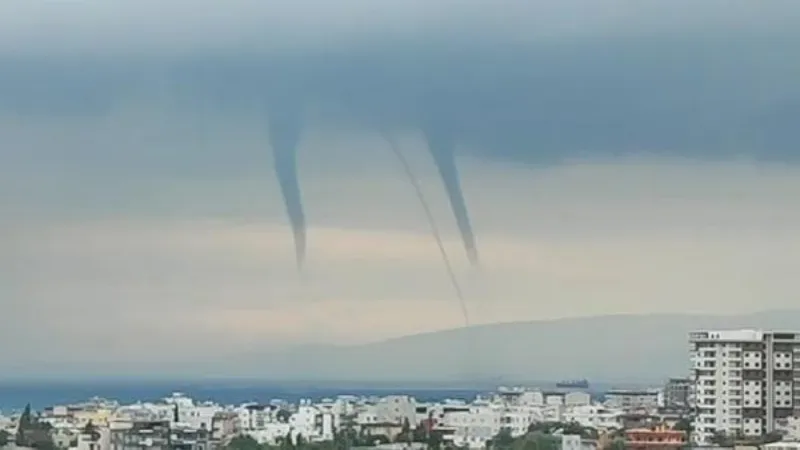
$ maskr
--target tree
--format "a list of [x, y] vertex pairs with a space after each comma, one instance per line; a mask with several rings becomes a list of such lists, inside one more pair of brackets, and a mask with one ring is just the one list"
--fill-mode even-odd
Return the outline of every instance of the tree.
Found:
[[347, 429], [342, 430], [334, 429], [333, 436], [333, 448], [336, 450], [346, 450], [349, 448], [348, 441], [348, 433]]
[[92, 441], [96, 441], [100, 439], [101, 436], [99, 431], [90, 419], [84, 427], [83, 426], [82, 434], [89, 435]]
[[395, 437], [394, 442], [401, 443], [399, 442], [410, 444], [415, 442], [419, 443], [423, 443], [427, 441], [427, 432], [422, 423], [413, 429], [411, 427], [410, 421], [406, 418], [403, 422], [401, 432]]
[[578, 423], [574, 421], [571, 422], [559, 424], [563, 434], [574, 435], [579, 435], [583, 437], [588, 437], [588, 430], [586, 429]]
[[282, 448], [287, 449], [294, 449], [294, 442], [292, 438], [292, 433], [290, 430], [286, 435], [281, 446]]
[[440, 432], [435, 431], [431, 431], [427, 438], [427, 448], [430, 450], [439, 450], [442, 448], [443, 438]]
[[561, 447], [561, 443], [559, 438], [555, 436], [539, 432], [529, 434], [520, 439], [515, 443], [514, 448], [520, 448], [526, 450], [559, 450]]
[[3, 447], [9, 444], [11, 436], [8, 432], [4, 430], [0, 430], [0, 447]]
[[491, 447], [493, 449], [507, 449], [511, 448], [512, 444], [514, 443], [514, 439], [511, 432], [510, 428], [503, 427], [498, 433], [492, 440]]
[[427, 436], [428, 432], [424, 424], [420, 423], [413, 431], [412, 436], [412, 441], [416, 443], [422, 443], [427, 442], [428, 438]]
[[285, 409], [281, 409], [277, 411], [276, 416], [278, 422], [283, 423], [288, 423], [292, 415], [293, 414], [289, 411]]
[[29, 443], [27, 437], [31, 430], [31, 425], [32, 421], [31, 414], [31, 406], [29, 402], [25, 407], [19, 419], [15, 441], [15, 445], [22, 447], [29, 446]]
[[413, 433], [411, 429], [410, 422], [406, 417], [402, 424], [401, 432], [395, 437], [395, 442], [405, 442], [410, 444], [413, 440]]
[[248, 435], [241, 435], [233, 438], [229, 443], [226, 448], [229, 450], [261, 450], [261, 445], [252, 437]]
[[34, 441], [31, 445], [31, 447], [40, 450], [58, 450], [58, 448], [52, 440], [53, 439], [38, 439]]
[[56, 449], [50, 433], [52, 428], [47, 422], [39, 422], [32, 414], [30, 404], [27, 404], [19, 419], [18, 427], [15, 442], [17, 446], [26, 447], [30, 447], [45, 450]]
[[674, 424], [673, 428], [674, 430], [683, 431], [688, 433], [691, 432], [692, 426], [691, 427], [691, 422], [689, 418], [684, 417], [679, 420]]
[[626, 448], [626, 444], [625, 440], [620, 438], [616, 438], [611, 441], [608, 446], [608, 450], [623, 450]]
[[711, 443], [717, 446], [725, 447], [729, 447], [733, 446], [734, 442], [733, 437], [724, 432], [715, 432], [710, 439]]
[[551, 423], [545, 422], [533, 422], [528, 426], [527, 433], [541, 432], [550, 433]]
[[345, 450], [350, 449], [357, 440], [358, 436], [356, 431], [350, 423], [345, 423], [345, 427], [342, 429], [334, 431], [334, 447], [338, 450]]

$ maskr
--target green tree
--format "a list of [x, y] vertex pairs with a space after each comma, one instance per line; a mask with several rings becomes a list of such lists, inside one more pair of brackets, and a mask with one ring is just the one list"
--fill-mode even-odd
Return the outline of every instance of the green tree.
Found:
[[401, 431], [395, 438], [395, 442], [405, 442], [410, 444], [413, 440], [413, 432], [410, 425], [410, 421], [406, 418], [405, 418], [402, 425]]
[[687, 432], [687, 433], [691, 432], [692, 428], [690, 419], [686, 417], [683, 417], [674, 424], [673, 429], [675, 430]]
[[7, 446], [10, 442], [11, 437], [9, 433], [8, 432], [4, 430], [0, 430], [0, 447]]
[[710, 442], [716, 446], [729, 447], [733, 446], [735, 439], [727, 433], [723, 432], [715, 432], [710, 439]]
[[289, 431], [284, 438], [282, 443], [281, 448], [286, 449], [294, 449], [294, 440], [293, 440], [291, 431]]
[[93, 441], [99, 440], [101, 436], [99, 431], [90, 419], [82, 430], [82, 434], [89, 435]]
[[625, 450], [626, 446], [626, 443], [624, 439], [620, 438], [614, 438], [609, 444], [607, 448], [607, 450]]
[[428, 432], [426, 427], [422, 422], [413, 430], [412, 437], [412, 441], [416, 443], [423, 443], [427, 442], [428, 438]]
[[540, 432], [549, 433], [551, 432], [551, 428], [552, 424], [547, 422], [533, 422], [528, 427], [528, 433]]
[[561, 441], [559, 437], [554, 436], [541, 433], [530, 436], [526, 436], [525, 439], [534, 444], [528, 446], [529, 450], [532, 446], [535, 450], [559, 450], [561, 447]]
[[32, 441], [31, 447], [40, 450], [58, 450], [58, 448], [54, 442], [49, 438], [45, 439], [36, 439], [33, 443]]
[[293, 414], [289, 411], [285, 409], [281, 409], [277, 411], [276, 416], [278, 422], [283, 423], [288, 423], [292, 415]]
[[295, 440], [295, 448], [300, 449], [305, 448], [306, 444], [306, 440], [302, 434], [298, 433]]
[[504, 427], [494, 436], [491, 442], [491, 449], [510, 449], [514, 443], [515, 440], [512, 435], [510, 428]]
[[357, 434], [354, 428], [350, 424], [345, 424], [345, 427], [339, 430], [335, 430], [334, 434], [333, 443], [333, 447], [337, 450], [347, 450], [351, 448], [358, 438]]
[[409, 419], [407, 417], [405, 418], [404, 418], [402, 426], [402, 432], [403, 432], [407, 433], [411, 431], [411, 427]]
[[229, 450], [262, 450], [261, 445], [252, 437], [248, 435], [241, 435], [233, 438], [229, 443], [226, 448]]
[[567, 423], [561, 423], [559, 428], [561, 429], [563, 434], [575, 435], [579, 435], [583, 437], [590, 437], [588, 430], [576, 422], [572, 421]]
[[28, 403], [25, 407], [19, 419], [18, 424], [15, 440], [15, 444], [22, 447], [29, 446], [28, 438], [28, 434], [30, 434], [32, 421], [31, 412], [31, 405]]
[[499, 434], [490, 444], [491, 448], [495, 449], [524, 450], [559, 450], [561, 446], [560, 438], [552, 435], [537, 431], [538, 432], [527, 433], [526, 435], [516, 438], [511, 437], [510, 433], [506, 434]]
[[30, 404], [27, 404], [20, 417], [15, 441], [16, 445], [26, 447], [30, 447], [45, 450], [55, 449], [56, 447], [52, 439], [51, 432], [52, 428], [49, 423], [43, 422], [39, 422], [37, 418], [33, 416]]
[[440, 432], [436, 431], [431, 431], [427, 437], [427, 448], [430, 450], [440, 450], [444, 441], [442, 436]]

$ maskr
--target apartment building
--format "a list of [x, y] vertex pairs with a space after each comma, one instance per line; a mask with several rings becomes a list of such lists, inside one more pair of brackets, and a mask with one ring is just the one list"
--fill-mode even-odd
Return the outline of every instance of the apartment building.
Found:
[[[691, 370], [690, 403], [694, 411], [692, 440], [698, 444], [708, 444], [716, 433], [721, 433], [749, 438], [757, 438], [774, 430], [777, 422], [800, 412], [800, 332], [785, 332], [754, 330], [693, 331], [689, 337]], [[795, 390], [795, 379], [799, 383]]]
[[611, 389], [604, 394], [604, 404], [610, 408], [620, 409], [629, 411], [642, 409], [646, 410], [657, 409], [659, 405], [659, 392], [656, 390], [639, 390], [617, 389]]
[[685, 408], [688, 404], [692, 382], [687, 378], [670, 378], [667, 382], [664, 389], [664, 406], [668, 408], [677, 409]]
[[168, 450], [171, 448], [170, 431], [170, 425], [169, 421], [139, 421], [123, 422], [111, 422], [110, 433], [110, 450]]

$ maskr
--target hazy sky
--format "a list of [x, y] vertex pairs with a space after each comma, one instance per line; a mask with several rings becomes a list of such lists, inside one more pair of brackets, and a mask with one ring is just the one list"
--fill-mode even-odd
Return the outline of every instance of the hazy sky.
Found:
[[[258, 347], [277, 348], [306, 343], [357, 343], [462, 325], [458, 305], [416, 197], [377, 129], [391, 130], [417, 170], [444, 232], [475, 323], [629, 312], [735, 312], [795, 306], [800, 258], [800, 149], [800, 62], [798, 58], [800, 7], [796, 1], [448, 0], [392, 0], [64, 1], [5, 0], [0, 7], [0, 337], [6, 344], [0, 366], [6, 374], [43, 370], [41, 363], [87, 362], [87, 369], [131, 360], [156, 368]], [[265, 112], [299, 105], [307, 118], [298, 162], [309, 228], [308, 273], [296, 273], [291, 235], [272, 168]], [[418, 129], [424, 115], [457, 135], [464, 190], [482, 258], [481, 270], [469, 268], [443, 190]]]

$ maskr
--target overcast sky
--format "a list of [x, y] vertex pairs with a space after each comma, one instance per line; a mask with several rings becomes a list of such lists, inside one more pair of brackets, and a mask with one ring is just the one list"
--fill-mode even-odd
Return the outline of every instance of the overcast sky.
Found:
[[[0, 5], [0, 339], [7, 343], [0, 367], [12, 375], [41, 370], [40, 362], [84, 361], [100, 369], [127, 360], [154, 367], [172, 359], [180, 364], [244, 349], [315, 343], [359, 343], [463, 325], [458, 305], [417, 198], [378, 130], [389, 130], [412, 161], [443, 231], [474, 322], [483, 323], [629, 312], [736, 312], [796, 306], [800, 245], [799, 171], [800, 64], [798, 60], [800, 5], [794, 1], [450, 0], [390, 0], [68, 1], [5, 0]], [[265, 113], [300, 106], [306, 115], [298, 163], [309, 229], [307, 274], [297, 275], [292, 239], [272, 165]], [[418, 129], [424, 117], [455, 133], [464, 191], [483, 260], [480, 270], [469, 267], [442, 186]]]

